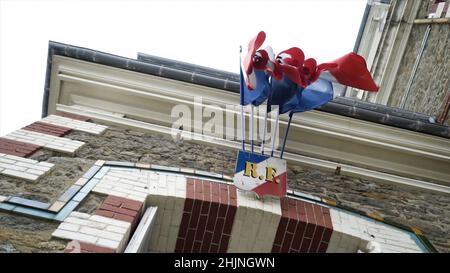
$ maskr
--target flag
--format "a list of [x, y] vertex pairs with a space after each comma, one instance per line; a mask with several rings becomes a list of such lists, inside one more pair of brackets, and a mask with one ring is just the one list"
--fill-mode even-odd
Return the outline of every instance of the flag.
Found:
[[282, 114], [289, 112], [295, 113], [308, 111], [316, 108], [332, 100], [334, 96], [333, 87], [332, 83], [327, 80], [320, 78], [304, 89], [300, 87], [295, 94], [290, 100], [283, 104], [279, 105], [279, 113]]
[[241, 66], [240, 73], [240, 85], [241, 105], [253, 104], [254, 106], [258, 106], [263, 103], [267, 99], [270, 92], [270, 87], [268, 77], [265, 72], [266, 71], [261, 70], [257, 70], [253, 71], [255, 77], [256, 83], [254, 90], [249, 90], [247, 86], [244, 81], [243, 71]]
[[330, 63], [333, 63], [337, 65], [326, 70], [334, 77], [334, 81], [344, 85], [356, 88], [374, 92], [378, 91], [378, 87], [375, 83], [370, 73], [367, 68], [366, 62], [363, 57], [359, 55], [352, 52], [352, 53], [347, 54], [336, 60]]

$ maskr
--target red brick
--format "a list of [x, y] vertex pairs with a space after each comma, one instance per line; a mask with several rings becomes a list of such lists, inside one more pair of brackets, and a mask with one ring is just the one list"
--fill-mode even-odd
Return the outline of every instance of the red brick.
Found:
[[317, 253], [318, 251], [319, 245], [320, 245], [324, 230], [324, 227], [320, 226], [316, 226], [315, 232], [309, 250], [310, 253]]
[[137, 211], [139, 212], [140, 211], [142, 207], [142, 203], [134, 204], [135, 203], [131, 203], [125, 202], [127, 203], [123, 203], [121, 207], [127, 209]]
[[213, 234], [212, 232], [206, 231], [204, 234], [202, 245], [201, 252], [205, 252], [203, 253], [209, 252], [211, 245]]
[[328, 208], [322, 207], [322, 213], [324, 221], [324, 226], [327, 228], [332, 230], [333, 229], [332, 222], [329, 210]]
[[95, 214], [98, 215], [106, 217], [113, 218], [114, 214], [115, 213], [110, 211], [104, 210], [97, 210], [96, 209]]
[[194, 200], [194, 204], [189, 224], [189, 227], [197, 227], [198, 221], [200, 215], [200, 211], [202, 203], [202, 201], [200, 200]]
[[65, 117], [72, 119], [80, 120], [83, 121], [87, 121], [91, 120], [91, 118], [86, 116], [75, 114], [64, 112], [58, 111], [54, 114], [57, 115]]
[[225, 217], [227, 213], [228, 207], [228, 205], [224, 204], [221, 203], [219, 206], [219, 210], [218, 217]]
[[223, 184], [220, 185], [219, 201], [220, 203], [228, 205], [227, 204], [229, 203], [228, 192], [228, 186]]
[[193, 242], [194, 244], [195, 229], [188, 229], [188, 230], [185, 242], [184, 251], [185, 252], [191, 252], [192, 250]]
[[295, 219], [290, 218], [288, 222], [288, 224], [286, 230], [286, 231], [291, 233], [294, 234], [296, 229], [297, 223], [298, 221]]
[[91, 253], [114, 253], [115, 251], [114, 249], [98, 246], [86, 243], [80, 242], [81, 249]]
[[281, 246], [276, 244], [274, 244], [272, 248], [272, 251], [270, 252], [275, 253], [279, 253], [281, 249]]
[[304, 237], [307, 238], [312, 238], [314, 234], [314, 232], [316, 225], [314, 224], [308, 223], [306, 226], [306, 230], [304, 234]]
[[101, 210], [106, 210], [111, 211], [116, 213], [125, 215], [133, 217], [133, 218], [137, 216], [137, 212], [133, 210], [126, 209], [117, 207], [107, 204], [103, 203], [100, 207]]
[[184, 207], [184, 212], [190, 212], [192, 211], [193, 207], [194, 200], [189, 198], [187, 198], [186, 200], [185, 198]]
[[134, 222], [135, 218], [132, 217], [127, 215], [119, 214], [115, 214], [113, 218], [119, 220], [126, 221], [132, 223]]
[[122, 204], [122, 202], [108, 197], [104, 200], [103, 204], [108, 204], [113, 206], [120, 207]]
[[207, 227], [206, 225], [206, 230], [213, 232], [215, 227], [216, 219], [217, 221], [218, 208], [218, 204], [216, 203], [211, 203], [210, 211], [208, 216]]
[[203, 189], [204, 193], [203, 196], [203, 200], [208, 201], [206, 202], [211, 202], [211, 182], [205, 181], [203, 181]]
[[324, 242], [328, 243], [331, 238], [331, 237], [333, 230], [326, 228], [324, 231], [322, 238], [322, 242]]
[[210, 206], [210, 202], [205, 201], [202, 203], [201, 214], [206, 215], [209, 213]]
[[186, 198], [193, 199], [195, 199], [194, 190], [194, 179], [190, 178], [188, 178], [186, 184]]
[[72, 130], [70, 128], [58, 126], [50, 124], [46, 124], [41, 122], [36, 122], [29, 125], [22, 128], [22, 129], [30, 131], [33, 131], [46, 134], [60, 137], [65, 135], [66, 134]]
[[23, 157], [28, 157], [40, 148], [40, 146], [25, 143], [17, 141], [4, 138], [0, 138], [0, 153], [2, 153]]
[[303, 253], [307, 253], [309, 249], [312, 239], [304, 238], [303, 238], [301, 247], [299, 251], [299, 252]]
[[299, 250], [300, 248], [306, 226], [306, 223], [304, 222], [299, 221], [297, 225], [296, 230], [294, 234], [293, 242], [291, 248], [296, 249], [294, 250]]
[[207, 216], [205, 215], [201, 215], [203, 216], [200, 216], [196, 233], [195, 238], [195, 240], [202, 240], [203, 238], [204, 233], [206, 228]]
[[237, 203], [232, 203], [234, 202], [238, 202], [236, 201], [237, 197], [237, 191], [235, 186], [233, 185], [229, 187], [230, 198], [231, 204], [237, 206]]
[[219, 248], [220, 247], [216, 244], [211, 244], [210, 253], [217, 253]]
[[284, 237], [280, 252], [285, 253], [287, 253], [289, 250], [292, 243], [293, 235], [289, 233], [286, 233]]
[[328, 247], [328, 243], [326, 243], [322, 242], [319, 247], [318, 252], [319, 253], [326, 253], [326, 251]]
[[224, 219], [222, 218], [218, 218], [216, 223], [215, 230], [214, 230], [212, 243], [216, 243], [216, 244], [220, 243], [220, 236], [221, 238], [224, 223]]
[[321, 206], [315, 205], [313, 205], [313, 210], [314, 212], [317, 225], [324, 227], [325, 227], [324, 217], [323, 212], [321, 209]]
[[176, 244], [175, 248], [175, 252], [178, 253], [183, 252], [183, 249], [185, 240], [180, 238], [178, 238]]
[[220, 191], [219, 188], [219, 184], [217, 183], [212, 183], [211, 186], [211, 191], [212, 201], [218, 203], [219, 203], [220, 200], [219, 195]]
[[199, 253], [201, 248], [201, 244], [202, 246], [201, 242], [197, 241], [194, 241], [192, 252], [195, 253]]
[[228, 235], [222, 235], [221, 242], [220, 240], [219, 250], [218, 248], [219, 253], [226, 253], [227, 251], [230, 238], [230, 236]]
[[178, 237], [185, 238], [186, 236], [187, 231], [189, 226], [190, 215], [192, 214], [185, 212], [184, 211], [182, 218], [179, 229], [179, 232]]
[[225, 234], [231, 234], [232, 228], [233, 225], [236, 212], [236, 207], [231, 207], [230, 205], [228, 212], [225, 222], [223, 232]]
[[204, 200], [203, 199], [203, 185], [202, 180], [197, 179], [195, 180], [194, 181], [194, 199]]
[[308, 223], [311, 223], [316, 224], [316, 222], [314, 212], [312, 206], [312, 204], [308, 203], [305, 202], [306, 218], [307, 216]]

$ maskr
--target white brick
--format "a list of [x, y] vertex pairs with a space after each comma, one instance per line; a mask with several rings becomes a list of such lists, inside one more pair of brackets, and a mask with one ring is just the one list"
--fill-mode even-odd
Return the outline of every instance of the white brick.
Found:
[[5, 169], [17, 171], [25, 171], [26, 169], [25, 167], [17, 166], [17, 164], [12, 164], [0, 163], [0, 167], [4, 168]]
[[80, 226], [75, 224], [67, 223], [64, 222], [59, 225], [58, 229], [66, 230], [67, 231], [78, 231], [80, 228]]
[[90, 219], [88, 218], [92, 215], [85, 213], [78, 212], [76, 211], [72, 211], [70, 214], [71, 217], [75, 217], [85, 219]]
[[125, 234], [121, 234], [113, 232], [102, 230], [97, 229], [89, 227], [81, 227], [79, 231], [81, 233], [95, 236], [100, 238], [104, 238], [110, 240], [112, 240], [120, 242], [122, 239], [124, 235]]
[[1, 172], [2, 174], [14, 177], [22, 178], [26, 180], [33, 181], [37, 180], [39, 176], [17, 171], [6, 169]]
[[118, 220], [101, 216], [97, 215], [91, 215], [89, 219], [93, 221], [102, 223], [115, 226], [126, 228], [128, 229], [129, 228], [131, 224], [128, 222]]
[[117, 233], [125, 234], [128, 231], [126, 230], [128, 229], [124, 228], [110, 225], [106, 227], [106, 230], [109, 231]]
[[47, 123], [59, 126], [67, 127], [72, 129], [86, 132], [96, 134], [98, 134], [104, 131], [107, 127], [102, 125], [98, 125], [93, 123], [82, 121], [54, 115], [51, 115], [41, 120], [41, 122]]
[[61, 229], [57, 229], [57, 230], [53, 232], [52, 236], [65, 239], [81, 241], [81, 242], [92, 243], [92, 244], [96, 242], [98, 238], [94, 237], [96, 236], [87, 235], [76, 232], [63, 230]]
[[33, 169], [27, 169], [26, 172], [30, 174], [39, 176], [44, 174], [45, 172], [46, 171], [42, 171]]
[[112, 240], [105, 239], [103, 238], [99, 238], [95, 245], [98, 245], [104, 247], [113, 249], [117, 249], [119, 247], [120, 243], [120, 242]]
[[[59, 151], [72, 153], [76, 151], [80, 147], [84, 144], [83, 142], [71, 140], [71, 139], [49, 135], [37, 132], [32, 131], [28, 131], [20, 129], [5, 136], [7, 138], [14, 138], [16, 140], [37, 145], [42, 146]], [[63, 145], [65, 147], [59, 147]]]
[[13, 164], [17, 161], [9, 159], [1, 157], [0, 158], [0, 163], [1, 163]]

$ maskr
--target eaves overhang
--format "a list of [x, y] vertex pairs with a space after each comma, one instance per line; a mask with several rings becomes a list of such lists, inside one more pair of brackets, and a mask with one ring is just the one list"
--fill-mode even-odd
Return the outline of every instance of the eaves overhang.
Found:
[[[233, 129], [237, 128], [239, 111], [226, 109], [226, 105], [236, 105], [239, 100], [238, 86], [235, 82], [236, 76], [231, 73], [214, 70], [209, 71], [204, 68], [178, 62], [176, 68], [167, 60], [159, 66], [148, 61], [144, 62], [86, 49], [51, 42], [50, 47], [46, 89], [43, 111], [43, 115], [51, 114], [58, 110], [70, 112], [81, 112], [102, 122], [168, 134], [172, 133], [173, 118], [170, 113], [174, 106], [183, 104], [193, 111], [195, 104], [194, 97], [202, 97], [204, 105], [215, 105], [233, 116]], [[432, 126], [425, 117], [414, 113], [409, 113], [374, 105], [355, 102], [344, 98], [337, 102], [329, 103], [319, 111], [310, 111], [294, 117], [286, 148], [286, 158], [296, 163], [333, 172], [339, 166], [342, 174], [384, 182], [441, 192], [450, 193], [450, 139], [417, 132], [421, 125]], [[239, 141], [194, 134], [194, 140], [236, 149], [240, 147]], [[409, 130], [349, 116], [373, 116], [375, 112], [384, 121], [401, 120], [405, 126], [411, 126]], [[282, 117], [280, 123], [280, 132], [284, 132], [287, 124], [286, 118]], [[341, 115], [326, 110], [328, 106], [346, 113]], [[192, 129], [201, 132], [202, 128], [195, 128], [195, 123]], [[184, 80], [176, 77], [184, 75]]]
[[[42, 116], [48, 115], [48, 97], [50, 84], [51, 64], [54, 55], [63, 56], [122, 69], [194, 84], [219, 89], [230, 92], [239, 93], [239, 78], [238, 74], [228, 72], [168, 59], [145, 54], [139, 52], [137, 60], [123, 57], [86, 48], [50, 41], [48, 53], [46, 78], [43, 101]], [[330, 113], [377, 123], [422, 133], [448, 138], [450, 138], [450, 127], [437, 124], [430, 122], [433, 117], [396, 108], [344, 98], [336, 98], [335, 100], [317, 109], [319, 110]]]

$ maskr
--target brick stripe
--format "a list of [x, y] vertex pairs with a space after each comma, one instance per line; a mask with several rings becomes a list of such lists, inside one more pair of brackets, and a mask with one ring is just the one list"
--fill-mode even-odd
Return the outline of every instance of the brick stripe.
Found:
[[322, 253], [326, 252], [328, 244], [330, 240], [333, 229], [329, 209], [315, 204], [285, 197], [281, 199], [281, 208], [282, 214], [275, 237], [274, 243], [272, 248], [272, 252], [296, 252]]
[[109, 195], [95, 212], [94, 214], [100, 215], [106, 217], [113, 218], [119, 220], [126, 221], [131, 223], [132, 232], [137, 225], [139, 220], [142, 213], [143, 203], [141, 202], [125, 198]]
[[0, 153], [8, 154], [17, 156], [22, 157], [28, 157], [40, 148], [40, 146], [26, 143], [8, 139], [6, 138], [0, 138]]
[[64, 112], [59, 111], [54, 114], [60, 116], [65, 117], [82, 121], [90, 121], [91, 119], [91, 118], [86, 116], [80, 115]]
[[219, 252], [223, 253], [227, 251], [237, 207], [236, 188], [231, 185], [222, 184], [198, 179], [187, 179], [186, 198], [175, 250], [175, 252], [210, 252], [215, 253]]
[[72, 129], [65, 127], [55, 125], [41, 122], [35, 122], [23, 128], [22, 129], [30, 131], [34, 131], [37, 132], [51, 135], [60, 137], [65, 135], [71, 131]]

